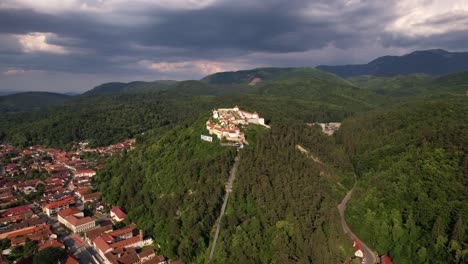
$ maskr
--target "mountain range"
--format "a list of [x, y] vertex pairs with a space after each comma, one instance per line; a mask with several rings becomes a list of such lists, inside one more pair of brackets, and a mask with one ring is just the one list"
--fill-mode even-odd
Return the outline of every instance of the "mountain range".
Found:
[[[244, 71], [217, 73], [198, 80], [115, 83], [103, 84], [81, 95], [72, 96], [46, 93], [25, 93], [0, 97], [0, 140], [19, 148], [39, 144], [49, 147], [71, 149], [74, 143], [86, 140], [90, 147], [104, 146], [136, 137], [136, 149], [104, 159], [105, 167], [96, 174], [94, 183], [107, 203], [122, 206], [128, 214], [128, 221], [134, 222], [153, 238], [159, 254], [188, 263], [334, 263], [362, 263], [355, 257], [352, 241], [343, 230], [337, 205], [353, 190], [345, 215], [350, 229], [379, 256], [388, 255], [396, 263], [466, 263], [468, 239], [466, 235], [468, 218], [466, 178], [467, 112], [468, 71], [443, 75], [415, 74], [388, 76], [365, 75], [345, 77], [313, 68], [261, 68]], [[200, 141], [200, 135], [207, 135], [206, 123], [213, 109], [235, 105], [250, 112], [256, 111], [270, 125], [269, 129], [254, 125], [242, 128], [249, 143], [239, 150], [223, 146], [215, 136], [212, 142]], [[238, 164], [236, 177], [223, 219], [218, 221], [228, 176], [234, 165]], [[331, 136], [325, 135], [316, 123], [341, 122], [341, 128]], [[215, 225], [221, 228], [212, 261], [208, 258], [209, 248], [214, 244]], [[308, 156], [299, 151], [299, 146], [307, 150]]]
[[322, 65], [317, 67], [317, 69], [335, 74], [344, 77], [348, 77], [364, 75], [385, 76], [405, 75], [409, 74], [420, 73], [432, 75], [441, 75], [468, 70], [468, 52], [450, 52], [440, 49], [434, 49], [432, 50], [417, 51], [401, 56], [386, 56], [380, 57], [366, 64], [344, 65], [334, 66]]

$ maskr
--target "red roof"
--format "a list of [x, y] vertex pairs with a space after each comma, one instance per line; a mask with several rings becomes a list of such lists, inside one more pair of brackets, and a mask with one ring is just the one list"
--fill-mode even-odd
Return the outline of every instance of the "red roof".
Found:
[[82, 211], [75, 207], [72, 207], [65, 209], [58, 212], [57, 215], [58, 215], [63, 218], [67, 217], [68, 216], [78, 214], [82, 212]]
[[59, 207], [64, 205], [69, 204], [73, 202], [74, 198], [73, 196], [67, 196], [58, 201], [52, 202], [44, 206], [44, 208], [52, 209], [53, 208]]
[[94, 219], [90, 217], [78, 218], [72, 215], [68, 216], [64, 219], [67, 221], [72, 225], [76, 227], [93, 222], [94, 222]]
[[19, 206], [8, 209], [1, 215], [4, 216], [15, 215], [19, 214], [23, 212], [31, 211], [31, 208], [27, 205], [21, 205], [23, 206]]
[[120, 207], [116, 206], [114, 206], [113, 208], [112, 206], [111, 212], [115, 214], [119, 219], [122, 219], [126, 217], [126, 215]]
[[90, 169], [85, 169], [83, 170], [79, 170], [75, 172], [75, 175], [88, 174], [93, 174], [93, 175], [97, 173], [94, 170]]
[[358, 240], [354, 240], [354, 243], [353, 248], [354, 252], [358, 252], [356, 251], [360, 250], [362, 251], [362, 247], [359, 241]]
[[389, 256], [385, 255], [381, 257], [381, 263], [384, 264], [392, 264], [392, 262]]
[[6, 170], [10, 170], [16, 167], [16, 164], [15, 163], [11, 163], [6, 166]]
[[65, 248], [64, 244], [61, 243], [56, 240], [49, 240], [39, 244], [38, 247], [39, 251], [40, 251], [48, 247], [56, 247]]
[[79, 264], [79, 263], [75, 257], [73, 255], [69, 254], [65, 263], [66, 264]]
[[106, 253], [112, 250], [112, 248], [105, 242], [101, 236], [98, 236], [93, 242], [100, 251], [105, 254]]

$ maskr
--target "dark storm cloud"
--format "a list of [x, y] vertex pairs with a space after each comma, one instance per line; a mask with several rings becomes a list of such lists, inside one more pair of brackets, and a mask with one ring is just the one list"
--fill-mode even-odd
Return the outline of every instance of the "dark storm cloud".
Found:
[[[182, 4], [176, 8], [165, 8], [145, 2], [134, 2], [129, 6], [112, 11], [101, 9], [98, 2], [86, 1], [95, 11], [84, 11], [78, 8], [47, 12], [33, 7], [0, 7], [0, 85], [2, 72], [12, 69], [50, 71], [83, 74], [97, 74], [137, 76], [151, 75], [154, 80], [164, 75], [157, 70], [165, 67], [156, 63], [174, 63], [192, 61], [211, 61], [225, 63], [233, 62], [245, 67], [295, 65], [315, 65], [324, 63], [353, 62], [358, 58], [364, 62], [379, 52], [383, 53], [391, 48], [415, 48], [438, 45], [443, 48], [459, 49], [466, 46], [466, 32], [452, 31], [420, 37], [411, 37], [400, 32], [386, 32], [386, 26], [400, 16], [390, 1], [333, 0], [329, 1], [291, 0], [287, 1], [273, 0], [256, 2], [247, 0], [221, 1], [200, 8], [187, 8]], [[34, 32], [46, 33], [46, 44], [56, 46], [44, 47], [33, 46], [26, 50], [19, 37]], [[465, 21], [466, 17], [461, 13], [454, 16], [443, 16], [426, 20], [427, 24], [444, 24]], [[346, 55], [347, 50], [353, 50], [353, 54]], [[179, 78], [188, 78], [182, 72]], [[206, 73], [200, 72], [194, 75], [200, 76]]]

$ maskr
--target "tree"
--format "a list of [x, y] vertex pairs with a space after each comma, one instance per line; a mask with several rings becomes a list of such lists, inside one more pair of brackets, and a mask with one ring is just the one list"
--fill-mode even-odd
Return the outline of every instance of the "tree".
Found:
[[66, 252], [64, 249], [57, 247], [48, 247], [42, 250], [33, 257], [33, 264], [44, 264], [57, 263], [61, 260], [63, 260], [66, 256]]

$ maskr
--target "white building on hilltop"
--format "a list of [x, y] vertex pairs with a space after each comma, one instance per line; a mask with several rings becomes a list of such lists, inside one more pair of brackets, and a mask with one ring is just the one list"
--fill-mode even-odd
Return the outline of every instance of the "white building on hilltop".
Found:
[[237, 141], [245, 141], [244, 136], [240, 129], [241, 125], [255, 124], [262, 125], [268, 127], [265, 123], [264, 118], [260, 118], [258, 113], [256, 112], [251, 113], [246, 111], [240, 110], [237, 105], [232, 108], [221, 108], [213, 110], [212, 116], [206, 123], [206, 127], [210, 134], [215, 135], [220, 139], [225, 138], [228, 140]]

